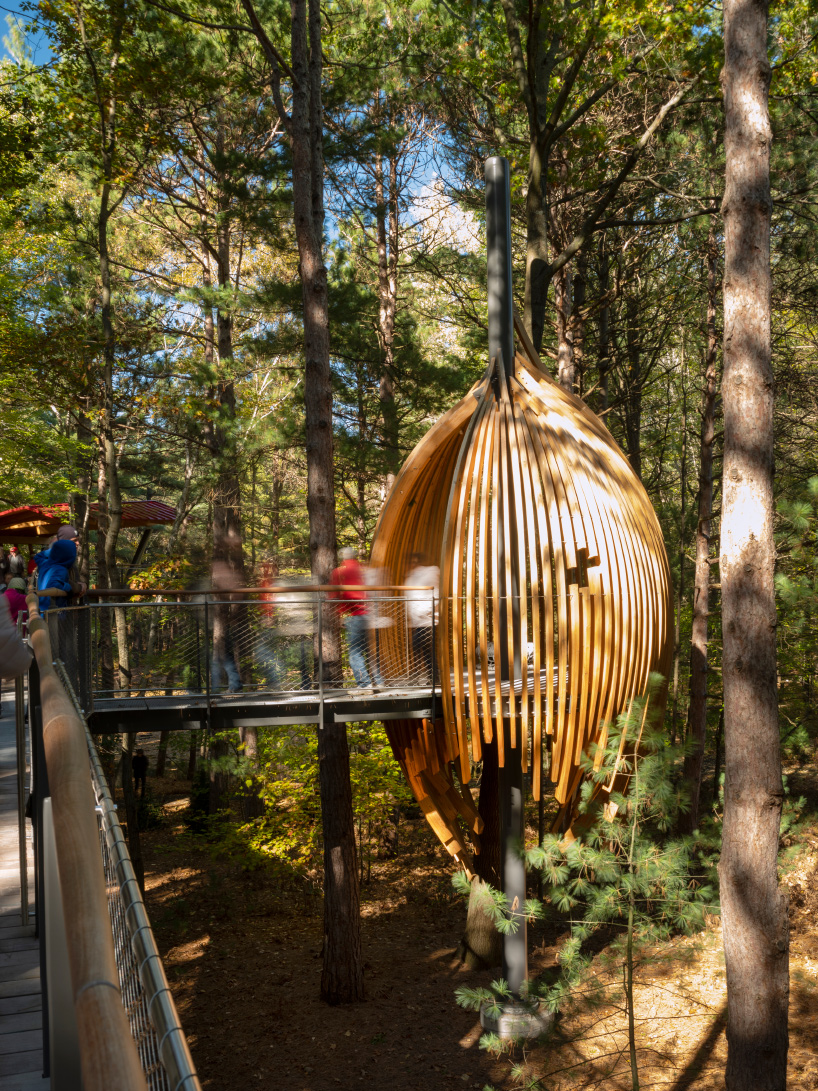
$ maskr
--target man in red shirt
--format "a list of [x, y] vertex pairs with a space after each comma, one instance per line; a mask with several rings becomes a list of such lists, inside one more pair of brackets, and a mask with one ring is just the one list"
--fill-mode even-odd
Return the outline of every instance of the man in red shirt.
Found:
[[357, 550], [351, 547], [340, 549], [341, 564], [333, 572], [331, 576], [332, 585], [358, 587], [362, 590], [342, 590], [334, 593], [338, 603], [338, 610], [342, 617], [348, 640], [350, 665], [357, 685], [362, 688], [373, 688], [366, 662], [368, 647], [368, 624], [365, 586], [365, 574], [358, 560]]

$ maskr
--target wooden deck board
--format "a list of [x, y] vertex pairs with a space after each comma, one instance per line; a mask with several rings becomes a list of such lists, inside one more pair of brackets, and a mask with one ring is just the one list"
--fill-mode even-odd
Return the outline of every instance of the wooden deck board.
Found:
[[[0, 717], [0, 1083], [3, 1091], [49, 1091], [50, 1079], [43, 1078], [42, 1027], [43, 1019], [39, 963], [39, 944], [34, 934], [33, 920], [28, 926], [21, 923], [17, 813], [16, 754], [13, 696], [3, 693], [3, 707], [7, 715]], [[29, 905], [33, 905], [33, 856], [31, 824], [27, 822], [27, 835], [29, 870]]]

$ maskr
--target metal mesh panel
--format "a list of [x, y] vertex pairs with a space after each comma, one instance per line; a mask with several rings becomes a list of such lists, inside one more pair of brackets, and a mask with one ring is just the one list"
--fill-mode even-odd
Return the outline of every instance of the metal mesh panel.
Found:
[[149, 1087], [154, 1091], [173, 1091], [159, 1056], [159, 1044], [156, 1033], [148, 1015], [148, 1000], [143, 989], [132, 947], [130, 931], [127, 924], [125, 905], [122, 898], [121, 884], [114, 861], [109, 851], [101, 808], [98, 808], [100, 843], [105, 873], [109, 912], [112, 926], [116, 958], [123, 1003]]
[[[114, 946], [123, 1003], [149, 1088], [153, 1091], [202, 1091], [171, 994], [131, 862], [124, 836], [93, 739], [85, 726], [92, 784], [96, 800], [100, 845]], [[57, 658], [55, 665], [67, 692], [79, 714], [79, 702], [64, 664]]]
[[[75, 670], [78, 678], [87, 667], [89, 689], [100, 698], [201, 695], [220, 696], [236, 692], [293, 693], [316, 690], [323, 684], [324, 691], [374, 687], [390, 690], [429, 690], [438, 672], [434, 652], [437, 606], [430, 592], [417, 589], [401, 594], [370, 591], [365, 596], [337, 598], [296, 587], [252, 598], [195, 601], [95, 604], [77, 611], [60, 611], [59, 628], [62, 637], [62, 615], [70, 619], [72, 647], [80, 649]], [[337, 632], [341, 671], [322, 662], [329, 635]], [[127, 642], [127, 656], [118, 655], [122, 643]]]

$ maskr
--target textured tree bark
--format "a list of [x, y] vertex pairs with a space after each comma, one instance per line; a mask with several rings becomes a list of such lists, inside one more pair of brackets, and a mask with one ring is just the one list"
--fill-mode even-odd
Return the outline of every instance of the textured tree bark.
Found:
[[345, 724], [329, 722], [319, 727], [318, 744], [319, 775], [324, 846], [324, 943], [320, 998], [331, 1005], [353, 1002], [364, 999], [364, 987], [360, 931], [358, 878], [349, 768], [349, 754]]
[[601, 411], [607, 411], [609, 403], [610, 340], [610, 304], [607, 298], [609, 286], [609, 258], [603, 240], [600, 244], [599, 269], [599, 288], [600, 294], [605, 300], [600, 312], [599, 321], [599, 383], [600, 391], [599, 402]]
[[388, 158], [389, 180], [385, 187], [383, 156], [378, 152], [375, 168], [376, 226], [378, 262], [379, 306], [379, 338], [382, 356], [382, 367], [379, 385], [379, 398], [382, 420], [381, 433], [387, 470], [384, 485], [384, 497], [388, 494], [399, 468], [398, 423], [395, 399], [394, 364], [394, 340], [397, 300], [398, 247], [399, 237], [397, 165], [394, 155]]
[[198, 738], [199, 732], [193, 729], [190, 733], [188, 758], [187, 779], [192, 781], [195, 774], [197, 762]]
[[478, 811], [484, 822], [484, 828], [480, 838], [481, 852], [474, 857], [475, 873], [469, 899], [465, 931], [458, 948], [457, 955], [470, 969], [485, 969], [499, 966], [502, 961], [502, 937], [484, 908], [488, 895], [485, 886], [490, 885], [497, 890], [501, 889], [501, 844], [499, 814], [499, 782], [496, 738], [490, 743], [483, 743], [483, 762]]
[[725, 65], [721, 77], [724, 97], [726, 174], [723, 207], [725, 230], [723, 386], [724, 450], [720, 559], [722, 601], [725, 769], [725, 801], [722, 854], [719, 869], [728, 998], [726, 1087], [731, 1091], [784, 1091], [788, 1048], [789, 944], [786, 900], [777, 883], [777, 858], [781, 807], [783, 802], [777, 703], [773, 514], [773, 384], [770, 324], [770, 229], [771, 209], [769, 167], [771, 136], [768, 107], [770, 68], [767, 53], [767, 5], [765, 0], [724, 0]]
[[587, 271], [587, 257], [585, 251], [580, 251], [576, 260], [576, 269], [573, 279], [573, 296], [568, 335], [573, 357], [573, 374], [574, 392], [582, 398], [585, 387], [585, 346]]
[[671, 746], [675, 745], [677, 737], [678, 707], [678, 677], [681, 647], [680, 642], [681, 616], [684, 600], [685, 525], [686, 521], [687, 459], [687, 393], [686, 389], [687, 373], [684, 338], [682, 344], [682, 404], [681, 425], [682, 443], [680, 473], [680, 517], [679, 540], [679, 572], [674, 633], [674, 656], [671, 713]]
[[573, 280], [570, 266], [566, 265], [555, 274], [554, 281], [555, 309], [557, 344], [557, 375], [560, 386], [569, 393], [574, 393], [575, 373], [571, 320], [573, 305]]
[[135, 796], [131, 761], [135, 743], [135, 733], [122, 733], [120, 758], [121, 782], [126, 819], [128, 847], [134, 871], [140, 889], [144, 895], [144, 865], [141, 847], [141, 841], [137, 815], [137, 804]]
[[[329, 584], [336, 557], [336, 536], [327, 275], [323, 259], [323, 111], [321, 93], [322, 56], [320, 0], [291, 0], [291, 47], [293, 80], [291, 136], [293, 159], [293, 199], [304, 314], [305, 380], [305, 422], [307, 457], [307, 500], [310, 534], [311, 573], [315, 583]], [[330, 1004], [347, 1003], [364, 998], [354, 824], [345, 723], [328, 722], [319, 726], [319, 763], [325, 869], [324, 900], [324, 949], [320, 997]], [[322, 646], [325, 677], [331, 679], [340, 672], [340, 642], [336, 613], [329, 607], [323, 611]]]
[[629, 297], [626, 306], [626, 344], [628, 360], [628, 367], [624, 407], [628, 459], [634, 471], [641, 480], [642, 465], [641, 460], [642, 386], [642, 347], [640, 335], [638, 301]]
[[157, 756], [156, 771], [156, 777], [160, 778], [164, 776], [170, 735], [170, 731], [161, 731]]
[[689, 722], [693, 749], [685, 756], [684, 776], [690, 795], [690, 810], [681, 817], [680, 830], [690, 834], [697, 827], [707, 724], [708, 633], [710, 577], [710, 535], [713, 498], [713, 445], [715, 428], [717, 343], [716, 332], [717, 250], [715, 227], [712, 219], [707, 242], [707, 342], [700, 433], [700, 459], [696, 533], [695, 538], [695, 565], [691, 649]]
[[547, 295], [550, 278], [548, 267], [547, 208], [544, 174], [545, 169], [537, 140], [532, 136], [530, 143], [528, 181], [526, 200], [526, 274], [524, 305], [524, 325], [537, 352], [541, 351], [544, 332]]

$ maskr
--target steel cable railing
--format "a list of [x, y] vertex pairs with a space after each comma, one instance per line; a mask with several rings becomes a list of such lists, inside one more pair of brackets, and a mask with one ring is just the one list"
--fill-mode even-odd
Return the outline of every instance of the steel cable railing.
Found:
[[[100, 840], [113, 936], [123, 1002], [149, 1087], [153, 1091], [200, 1091], [200, 1085], [167, 980], [132, 864], [126, 842], [94, 742], [86, 724], [86, 737], [99, 822]], [[78, 713], [85, 723], [85, 718], [63, 664], [57, 660], [55, 666]]]

